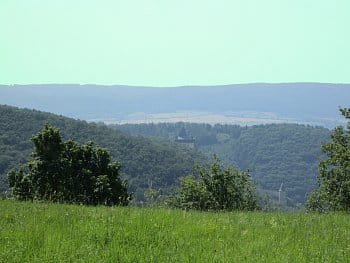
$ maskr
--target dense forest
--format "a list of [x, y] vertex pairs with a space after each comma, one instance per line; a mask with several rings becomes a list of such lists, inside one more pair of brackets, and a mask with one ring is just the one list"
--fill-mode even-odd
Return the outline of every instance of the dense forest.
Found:
[[191, 173], [194, 165], [206, 161], [206, 159], [204, 155], [195, 150], [189, 149], [164, 140], [156, 140], [139, 136], [132, 136], [122, 132], [111, 129], [104, 125], [91, 123], [39, 111], [23, 109], [8, 106], [0, 105], [0, 190], [3, 191], [7, 190], [6, 174], [10, 169], [28, 160], [34, 146], [30, 140], [32, 136], [40, 131], [45, 123], [47, 123], [59, 128], [64, 139], [72, 139], [78, 142], [83, 143], [91, 141], [97, 145], [103, 147], [108, 148], [113, 158], [121, 162], [122, 166], [122, 174], [128, 179], [129, 185], [129, 190], [134, 193], [134, 200], [139, 201], [146, 200], [144, 193], [151, 185], [155, 189], [161, 189], [158, 194], [166, 194], [174, 185], [178, 183], [178, 178]]
[[330, 131], [326, 128], [292, 124], [274, 124], [243, 127], [236, 125], [215, 125], [183, 123], [162, 123], [158, 124], [136, 124], [114, 125], [112, 127], [126, 132], [153, 137], [161, 137], [173, 141], [184, 127], [188, 134], [196, 138], [196, 147], [209, 156], [217, 154], [225, 164], [233, 163], [241, 169], [249, 169], [253, 179], [258, 185], [261, 194], [270, 196], [273, 200], [277, 200], [279, 187], [283, 183], [281, 203], [287, 206], [294, 206], [304, 204], [307, 193], [316, 186], [316, 176], [318, 172], [318, 163], [322, 158], [321, 143], [329, 140]]
[[[97, 145], [108, 148], [112, 157], [122, 163], [122, 173], [129, 183], [129, 191], [134, 192], [134, 200], [139, 201], [154, 199], [154, 195], [161, 195], [168, 194], [179, 182], [179, 178], [191, 173], [195, 164], [204, 163], [214, 154], [218, 155], [225, 165], [232, 164], [243, 170], [248, 169], [251, 177], [257, 185], [261, 196], [266, 194], [276, 202], [279, 188], [283, 182], [281, 204], [288, 206], [293, 206], [303, 204], [307, 193], [316, 186], [317, 165], [322, 156], [320, 148], [321, 143], [329, 140], [330, 131], [324, 128], [292, 124], [276, 124], [245, 127], [234, 125], [215, 125], [183, 123], [167, 124], [161, 124], [115, 125], [108, 127], [103, 124], [90, 123], [65, 117], [33, 110], [21, 109], [8, 106], [0, 106], [0, 191], [7, 190], [6, 174], [10, 169], [28, 160], [33, 146], [30, 140], [31, 136], [39, 131], [46, 122], [59, 128], [64, 139], [73, 139], [80, 143], [92, 141]], [[173, 142], [182, 129], [195, 138], [196, 149], [191, 149]]]

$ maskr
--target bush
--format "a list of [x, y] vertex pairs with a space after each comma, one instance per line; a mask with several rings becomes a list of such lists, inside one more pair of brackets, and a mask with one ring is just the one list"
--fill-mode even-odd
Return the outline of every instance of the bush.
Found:
[[215, 156], [209, 167], [204, 167], [198, 166], [195, 170], [195, 176], [190, 176], [184, 177], [181, 181], [180, 187], [176, 193], [168, 199], [168, 204], [171, 206], [184, 209], [211, 210], [224, 210], [228, 211], [237, 210], [253, 210], [257, 209], [257, 201], [255, 187], [251, 181], [248, 172], [242, 172], [233, 166], [225, 168], [221, 165], [220, 160]]
[[127, 193], [127, 183], [120, 178], [120, 171], [121, 165], [117, 162], [112, 162], [111, 158], [107, 150], [102, 148], [93, 146], [92, 142], [82, 145], [70, 140], [63, 143], [60, 135], [59, 130], [49, 125], [45, 125], [42, 131], [32, 138], [34, 145], [33, 159], [23, 166], [18, 169], [11, 170], [8, 175], [9, 181], [13, 196], [20, 200], [30, 200], [34, 199], [86, 204], [127, 205], [132, 196]]

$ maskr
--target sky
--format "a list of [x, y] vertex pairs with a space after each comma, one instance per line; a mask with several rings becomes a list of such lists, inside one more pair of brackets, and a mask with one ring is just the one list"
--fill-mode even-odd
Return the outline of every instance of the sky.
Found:
[[158, 86], [205, 85], [262, 82], [317, 82], [350, 83], [350, 0], [165, 0], [0, 0], [0, 84], [65, 83], [85, 83]]

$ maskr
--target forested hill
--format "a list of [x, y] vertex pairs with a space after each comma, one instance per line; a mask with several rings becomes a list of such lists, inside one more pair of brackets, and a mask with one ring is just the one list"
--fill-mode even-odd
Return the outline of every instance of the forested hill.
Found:
[[[276, 199], [279, 186], [283, 181], [282, 201], [289, 206], [304, 202], [306, 193], [315, 186], [318, 160], [323, 156], [320, 150], [320, 142], [329, 140], [329, 130], [324, 128], [290, 124], [278, 124], [243, 127], [235, 125], [214, 125], [182, 123], [167, 124], [113, 125], [114, 130], [106, 126], [72, 119], [48, 113], [0, 105], [0, 176], [3, 182], [6, 171], [24, 161], [28, 159], [32, 150], [31, 136], [39, 131], [46, 122], [60, 128], [64, 138], [70, 138], [81, 142], [92, 141], [101, 146], [110, 149], [111, 155], [117, 160], [122, 162], [123, 172], [129, 180], [130, 190], [135, 192], [136, 198], [141, 201], [144, 197], [144, 193], [151, 182], [154, 189], [162, 189], [161, 194], [167, 193], [178, 181], [179, 177], [189, 174], [192, 170], [194, 164], [208, 159], [200, 152], [176, 145], [172, 142], [184, 126], [188, 133], [196, 138], [197, 149], [210, 156], [215, 153], [226, 163], [234, 163], [243, 169], [249, 168], [254, 180], [260, 188]], [[160, 138], [145, 138], [136, 134]], [[5, 189], [4, 183], [0, 183], [1, 190]]]
[[205, 160], [204, 155], [194, 150], [184, 148], [165, 141], [155, 140], [138, 136], [132, 136], [122, 132], [111, 129], [104, 125], [90, 124], [86, 122], [52, 114], [33, 110], [21, 109], [0, 104], [0, 190], [5, 190], [6, 186], [4, 183], [5, 174], [11, 168], [17, 166], [25, 161], [29, 158], [33, 146], [30, 140], [31, 136], [39, 131], [43, 127], [44, 123], [48, 123], [60, 128], [62, 134], [65, 139], [73, 139], [79, 142], [93, 141], [97, 145], [108, 148], [113, 158], [122, 163], [122, 171], [129, 180], [130, 190], [134, 192], [136, 199], [141, 200], [144, 198], [144, 192], [150, 182], [152, 182], [152, 187], [156, 189], [160, 188], [166, 191], [176, 183], [179, 177], [186, 175], [192, 171], [194, 164], [201, 162]]
[[318, 161], [323, 157], [320, 149], [321, 143], [329, 140], [330, 131], [324, 128], [293, 124], [278, 124], [260, 125], [248, 127], [243, 127], [236, 125], [218, 125], [179, 123], [172, 124], [166, 123], [160, 124], [137, 124], [115, 125], [112, 127], [134, 134], [139, 134], [147, 136], [163, 137], [173, 141], [184, 127], [188, 134], [196, 138], [196, 144], [198, 148], [209, 156], [216, 154], [226, 163], [234, 163], [242, 169], [249, 168], [255, 182], [257, 182], [260, 189], [264, 189], [269, 195], [273, 196], [277, 199], [277, 191], [283, 181], [282, 197], [284, 204], [291, 205], [304, 202], [305, 196], [316, 184], [316, 176], [318, 172]]

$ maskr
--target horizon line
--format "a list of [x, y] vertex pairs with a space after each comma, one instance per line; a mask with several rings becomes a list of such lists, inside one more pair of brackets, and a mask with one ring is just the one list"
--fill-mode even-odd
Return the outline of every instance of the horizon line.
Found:
[[2, 86], [54, 86], [52, 85], [68, 86], [72, 85], [77, 86], [92, 86], [115, 87], [131, 87], [154, 88], [172, 88], [195, 87], [206, 87], [231, 86], [236, 85], [234, 86], [245, 85], [275, 85], [298, 84], [305, 84], [310, 85], [308, 84], [335, 85], [350, 85], [350, 83], [340, 82], [319, 82], [315, 81], [315, 82], [312, 81], [308, 82], [303, 81], [299, 82], [249, 82], [239, 83], [217, 84], [206, 84], [200, 85], [202, 84], [171, 85], [170, 86], [166, 85], [139, 85], [117, 84], [107, 84], [85, 83], [74, 83], [64, 82], [60, 83], [56, 82], [48, 83], [36, 83], [20, 84], [16, 83], [8, 84], [0, 84], [0, 88]]

